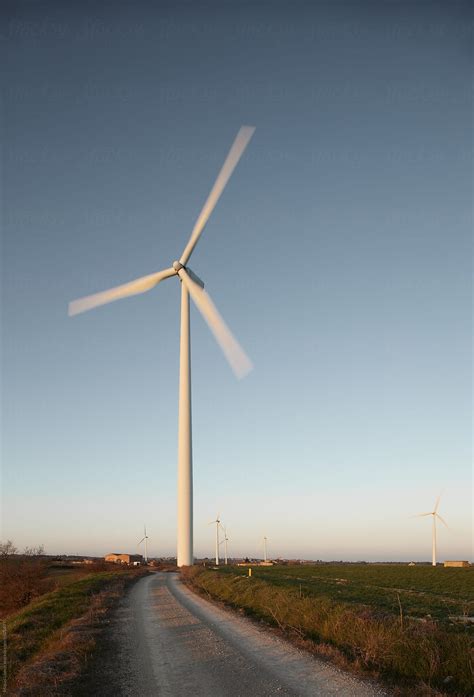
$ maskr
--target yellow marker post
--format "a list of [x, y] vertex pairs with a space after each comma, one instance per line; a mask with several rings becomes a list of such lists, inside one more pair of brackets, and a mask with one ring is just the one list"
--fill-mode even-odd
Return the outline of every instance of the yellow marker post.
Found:
[[252, 575], [252, 570], [250, 567], [248, 570], [248, 576], [251, 577]]

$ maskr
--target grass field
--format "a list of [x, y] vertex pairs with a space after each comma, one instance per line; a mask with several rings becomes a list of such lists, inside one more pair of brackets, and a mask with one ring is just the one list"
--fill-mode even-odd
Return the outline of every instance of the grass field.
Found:
[[233, 606], [244, 609], [249, 615], [263, 620], [312, 643], [320, 653], [340, 656], [358, 670], [375, 674], [400, 687], [406, 695], [436, 694], [474, 695], [473, 667], [474, 663], [474, 624], [454, 618], [466, 618], [474, 616], [474, 569], [448, 569], [422, 566], [347, 564], [319, 564], [290, 566], [252, 567], [252, 578], [245, 567], [195, 568], [184, 571], [184, 576], [193, 587]]
[[[307, 597], [325, 597], [342, 602], [367, 606], [376, 611], [399, 616], [401, 611], [406, 618], [431, 618], [443, 622], [450, 622], [449, 617], [474, 616], [474, 568], [446, 568], [426, 566], [343, 564], [253, 567], [253, 577], [267, 582], [277, 587], [291, 588]], [[222, 567], [220, 573], [248, 573], [243, 567]], [[474, 631], [474, 625], [468, 625]]]

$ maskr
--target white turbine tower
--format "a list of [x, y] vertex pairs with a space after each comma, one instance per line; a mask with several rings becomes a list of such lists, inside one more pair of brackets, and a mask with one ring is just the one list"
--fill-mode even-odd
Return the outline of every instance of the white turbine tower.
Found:
[[149, 539], [146, 532], [146, 526], [144, 526], [144, 536], [141, 541], [137, 544], [139, 545], [144, 542], [145, 552], [144, 556], [145, 560], [145, 563], [148, 563], [147, 541]]
[[263, 542], [264, 558], [264, 562], [267, 562], [267, 537], [265, 536], [264, 535]]
[[225, 526], [222, 526], [224, 534], [224, 538], [223, 542], [224, 546], [224, 561], [225, 565], [228, 565], [228, 550], [227, 543], [229, 539], [227, 535], [226, 528]]
[[243, 126], [239, 131], [192, 231], [188, 242], [179, 260], [173, 262], [171, 267], [102, 292], [73, 301], [69, 305], [69, 316], [75, 315], [110, 302], [149, 291], [161, 281], [177, 275], [181, 283], [180, 360], [178, 437], [178, 514], [177, 537], [177, 565], [193, 565], [193, 502], [191, 404], [189, 295], [209, 326], [237, 377], [242, 379], [252, 368], [251, 362], [226, 325], [209, 296], [204, 290], [204, 284], [186, 265], [211, 214], [254, 132], [255, 127]]
[[436, 567], [437, 546], [436, 523], [437, 518], [448, 528], [447, 524], [444, 520], [438, 513], [438, 509], [440, 500], [440, 496], [439, 495], [435, 503], [434, 510], [430, 512], [419, 514], [413, 517], [421, 517], [432, 516], [432, 566]]
[[219, 564], [219, 548], [220, 544], [219, 537], [219, 527], [221, 523], [220, 518], [220, 514], [217, 514], [217, 516], [215, 520], [209, 522], [209, 525], [215, 524], [216, 526], [215, 543], [215, 563], [217, 567]]

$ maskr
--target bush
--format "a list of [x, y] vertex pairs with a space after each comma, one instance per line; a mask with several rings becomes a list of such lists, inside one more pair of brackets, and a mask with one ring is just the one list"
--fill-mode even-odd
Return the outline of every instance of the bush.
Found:
[[51, 590], [54, 586], [54, 582], [47, 578], [48, 568], [48, 563], [42, 556], [43, 548], [27, 548], [23, 555], [17, 554], [16, 549], [10, 541], [0, 545], [0, 617], [27, 605], [35, 598]]

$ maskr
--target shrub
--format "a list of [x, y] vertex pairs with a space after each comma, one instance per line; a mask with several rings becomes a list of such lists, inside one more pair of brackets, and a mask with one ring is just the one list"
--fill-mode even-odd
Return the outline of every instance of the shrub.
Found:
[[13, 611], [28, 605], [31, 601], [54, 587], [54, 581], [47, 578], [48, 568], [48, 562], [39, 556], [30, 554], [24, 555], [0, 555], [0, 616], [4, 616]]

